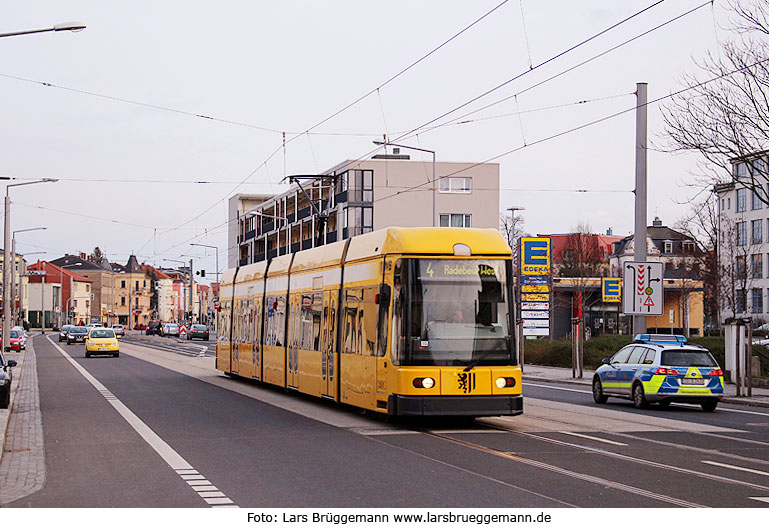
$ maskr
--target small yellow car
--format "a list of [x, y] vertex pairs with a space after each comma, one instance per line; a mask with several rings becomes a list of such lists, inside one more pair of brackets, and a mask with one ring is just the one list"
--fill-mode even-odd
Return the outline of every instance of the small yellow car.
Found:
[[92, 355], [103, 354], [110, 355], [114, 357], [119, 357], [119, 344], [114, 330], [100, 327], [90, 329], [85, 341], [86, 350], [85, 355], [87, 359]]

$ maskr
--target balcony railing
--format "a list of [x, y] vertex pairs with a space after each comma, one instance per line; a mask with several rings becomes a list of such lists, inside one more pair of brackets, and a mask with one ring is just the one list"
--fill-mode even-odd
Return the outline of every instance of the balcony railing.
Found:
[[244, 238], [245, 241], [253, 239], [256, 235], [256, 231], [254, 230], [250, 230], [245, 233]]
[[248, 257], [243, 257], [245, 258], [241, 258], [239, 262], [239, 266], [243, 266], [248, 264]]
[[263, 253], [259, 253], [254, 255], [254, 262], [259, 262], [265, 260], [265, 254]]
[[337, 231], [333, 231], [333, 232], [326, 233], [326, 244], [328, 244], [333, 243], [337, 241]]
[[300, 251], [301, 247], [301, 243], [299, 242], [295, 242], [297, 243], [292, 243], [290, 247], [291, 247], [291, 251], [292, 253]]

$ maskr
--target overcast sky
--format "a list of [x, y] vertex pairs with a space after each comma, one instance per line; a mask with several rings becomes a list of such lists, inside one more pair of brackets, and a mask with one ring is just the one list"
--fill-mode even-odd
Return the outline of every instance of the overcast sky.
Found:
[[[46, 1], [8, 0], [0, 8], [0, 33], [49, 27], [61, 22], [81, 21], [87, 30], [0, 38], [0, 175], [22, 178], [55, 177], [60, 182], [11, 188], [13, 230], [46, 225], [48, 230], [17, 234], [17, 249], [32, 261], [100, 247], [113, 262], [125, 263], [132, 252], [142, 261], [165, 267], [195, 255], [195, 268], [215, 269], [212, 249], [190, 247], [190, 242], [219, 246], [221, 270], [226, 267], [226, 199], [235, 192], [272, 193], [285, 189], [278, 183], [286, 173], [319, 173], [344, 160], [371, 156], [372, 140], [386, 133], [393, 140], [520, 74], [527, 73], [480, 100], [431, 124], [444, 126], [405, 136], [399, 142], [437, 151], [438, 160], [468, 162], [492, 160], [501, 164], [501, 206], [525, 206], [525, 230], [530, 233], [564, 233], [584, 222], [598, 233], [630, 234], [633, 224], [635, 112], [625, 114], [547, 141], [542, 140], [634, 106], [636, 82], [648, 82], [650, 101], [681, 89], [681, 73], [695, 71], [694, 61], [727, 37], [726, 14], [718, 1], [535, 88], [529, 88], [703, 4], [703, 0], [668, 0], [586, 44], [541, 67], [530, 69], [653, 4], [656, 0], [511, 0], [417, 65], [384, 85], [389, 79], [500, 4], [503, 0], [313, 1]], [[697, 157], [649, 151], [649, 224], [656, 214], [669, 226], [686, 213], [685, 199], [693, 192], [683, 185], [697, 170]], [[649, 108], [649, 141], [657, 147], [665, 144], [658, 104]], [[317, 127], [310, 129], [369, 92], [367, 97]], [[505, 98], [509, 99], [468, 116], [469, 112]], [[412, 153], [413, 160], [429, 159], [429, 154]], [[281, 148], [283, 130], [290, 142]]]

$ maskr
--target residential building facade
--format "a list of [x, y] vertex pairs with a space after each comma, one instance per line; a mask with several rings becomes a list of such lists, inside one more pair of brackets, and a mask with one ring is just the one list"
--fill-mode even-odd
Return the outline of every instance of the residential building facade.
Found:
[[350, 160], [342, 162], [321, 175], [300, 179], [287, 191], [259, 202], [257, 197], [239, 195], [231, 198], [228, 226], [230, 237], [228, 261], [229, 267], [248, 264], [285, 254], [337, 241], [390, 226], [437, 226], [499, 228], [499, 165], [495, 163], [473, 163], [435, 162], [434, 171], [432, 162], [412, 161], [405, 155], [388, 155], [365, 160]]

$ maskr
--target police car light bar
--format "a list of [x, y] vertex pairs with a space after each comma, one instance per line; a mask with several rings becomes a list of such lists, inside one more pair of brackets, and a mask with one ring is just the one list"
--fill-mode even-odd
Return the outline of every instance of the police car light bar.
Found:
[[684, 335], [661, 334], [637, 334], [634, 339], [634, 341], [660, 344], [678, 344], [683, 345], [687, 343], [687, 339]]

